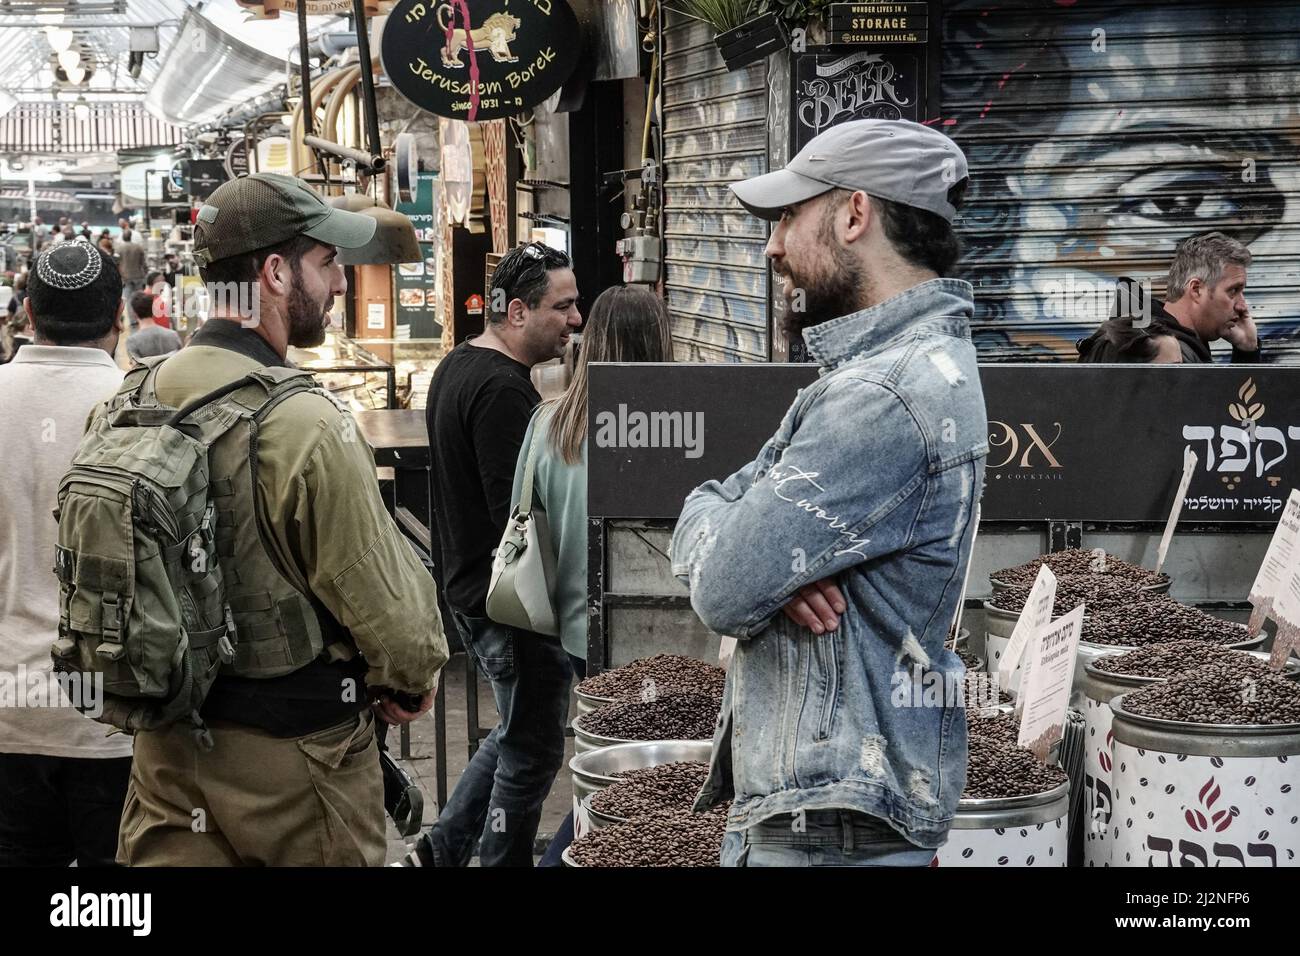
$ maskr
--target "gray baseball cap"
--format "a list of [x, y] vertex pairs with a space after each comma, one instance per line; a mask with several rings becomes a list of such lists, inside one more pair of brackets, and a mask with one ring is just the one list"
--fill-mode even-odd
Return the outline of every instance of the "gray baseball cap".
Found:
[[873, 196], [929, 211], [952, 223], [957, 211], [946, 197], [950, 188], [968, 175], [967, 160], [958, 145], [937, 130], [908, 121], [867, 119], [841, 123], [815, 136], [783, 169], [730, 185], [742, 206], [755, 215], [768, 220], [779, 220], [783, 208], [795, 205], [835, 188], [861, 190]]

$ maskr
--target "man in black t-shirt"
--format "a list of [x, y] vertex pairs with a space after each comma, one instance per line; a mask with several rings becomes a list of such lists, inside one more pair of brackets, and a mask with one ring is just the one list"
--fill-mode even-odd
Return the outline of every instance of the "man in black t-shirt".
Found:
[[469, 863], [477, 839], [482, 866], [529, 866], [543, 802], [562, 763], [571, 668], [559, 639], [499, 624], [486, 617], [485, 603], [493, 555], [507, 522], [516, 463], [531, 414], [541, 399], [530, 381], [530, 367], [562, 355], [572, 333], [581, 325], [576, 282], [568, 256], [537, 242], [509, 251], [493, 273], [489, 320], [483, 334], [458, 346], [437, 365], [426, 405], [433, 473], [432, 492], [440, 547], [443, 591], [468, 652], [491, 683], [501, 721], [476, 751], [438, 820], [405, 860], [414, 866], [463, 866]]

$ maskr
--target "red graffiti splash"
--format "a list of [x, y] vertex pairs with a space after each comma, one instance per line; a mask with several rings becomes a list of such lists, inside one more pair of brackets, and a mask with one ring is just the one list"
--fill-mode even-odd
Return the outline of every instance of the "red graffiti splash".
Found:
[[446, 30], [446, 41], [448, 50], [456, 27], [457, 14], [463, 16], [466, 39], [466, 49], [469, 59], [470, 91], [470, 107], [466, 117], [468, 122], [475, 122], [480, 97], [479, 88], [480, 72], [474, 47], [470, 14], [467, 0], [448, 0], [454, 6]]

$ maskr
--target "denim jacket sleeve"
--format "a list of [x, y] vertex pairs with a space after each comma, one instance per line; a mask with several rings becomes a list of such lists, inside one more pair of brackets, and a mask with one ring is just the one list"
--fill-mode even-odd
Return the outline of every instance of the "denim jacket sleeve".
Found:
[[692, 608], [713, 631], [743, 638], [757, 634], [800, 587], [908, 546], [926, 488], [928, 461], [924, 433], [902, 399], [889, 386], [841, 374], [803, 408], [786, 443], [781, 440], [786, 427], [765, 445], [758, 458], [722, 482], [707, 481], [687, 497], [672, 540], [673, 572], [690, 587]]

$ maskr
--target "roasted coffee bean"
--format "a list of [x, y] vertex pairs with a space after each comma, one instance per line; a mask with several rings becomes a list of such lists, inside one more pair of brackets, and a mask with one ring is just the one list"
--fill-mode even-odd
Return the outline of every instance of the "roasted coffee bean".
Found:
[[1300, 723], [1300, 684], [1273, 674], [1243, 677], [1235, 662], [1219, 661], [1204, 664], [1197, 669], [1175, 676], [1164, 682], [1130, 693], [1124, 697], [1124, 708], [1138, 714], [1167, 719], [1198, 723], [1221, 724], [1283, 724]]
[[677, 811], [661, 811], [639, 815], [624, 822], [594, 831], [571, 844], [569, 851], [575, 862], [584, 867], [716, 867], [720, 865], [720, 851], [726, 824], [726, 813], [716, 808], [707, 812]]
[[1030, 751], [1000, 742], [994, 737], [971, 735], [968, 741], [969, 753], [966, 786], [961, 797], [968, 799], [989, 799], [1025, 796], [1050, 791], [1068, 779], [1068, 775], [1059, 768], [1043, 764]]
[[[1123, 604], [1164, 596], [1143, 589], [1140, 583], [1118, 575], [1091, 573], [1066, 575], [1058, 577], [1053, 614], [1059, 617], [1083, 602], [1090, 609], [1116, 604]], [[990, 600], [991, 605], [999, 609], [1018, 613], [1022, 611], [1032, 589], [1031, 584], [1012, 586], [994, 594]]]
[[721, 697], [726, 674], [723, 669], [700, 660], [679, 655], [662, 654], [636, 660], [627, 665], [591, 676], [579, 683], [576, 689], [589, 696], [625, 700], [641, 699], [652, 694], [669, 690], [683, 690]]
[[968, 711], [967, 715], [968, 725], [968, 733], [970, 737], [980, 736], [1015, 747], [1019, 732], [1019, 720], [1011, 713], [1000, 713], [989, 716], [984, 716]]
[[1022, 565], [997, 571], [990, 575], [990, 579], [1009, 585], [1031, 586], [1038, 573], [1040, 565], [1045, 563], [1059, 579], [1064, 576], [1095, 574], [1109, 575], [1144, 586], [1163, 584], [1169, 580], [1167, 575], [1160, 574], [1110, 555], [1105, 555], [1105, 571], [1100, 571], [1094, 566], [1097, 559], [1093, 549], [1071, 549], [1044, 555]]
[[609, 816], [627, 818], [659, 810], [690, 810], [708, 774], [708, 764], [701, 762], [675, 762], [627, 772], [621, 775], [621, 781], [595, 793], [589, 802], [592, 809]]
[[1240, 677], [1264, 676], [1270, 673], [1267, 661], [1254, 657], [1246, 652], [1199, 640], [1186, 639], [1156, 643], [1121, 654], [1101, 657], [1092, 664], [1098, 670], [1113, 674], [1152, 678], [1167, 678], [1211, 664], [1222, 663]]
[[1097, 644], [1136, 647], [1175, 640], [1194, 640], [1216, 644], [1242, 643], [1250, 639], [1246, 626], [1221, 619], [1193, 607], [1166, 598], [1140, 601], [1125, 605], [1112, 605], [1086, 609], [1081, 634], [1081, 641]]
[[667, 691], [647, 700], [638, 699], [607, 704], [577, 718], [574, 723], [577, 728], [597, 736], [630, 740], [688, 740], [712, 738], [721, 704], [721, 697], [681, 691]]

